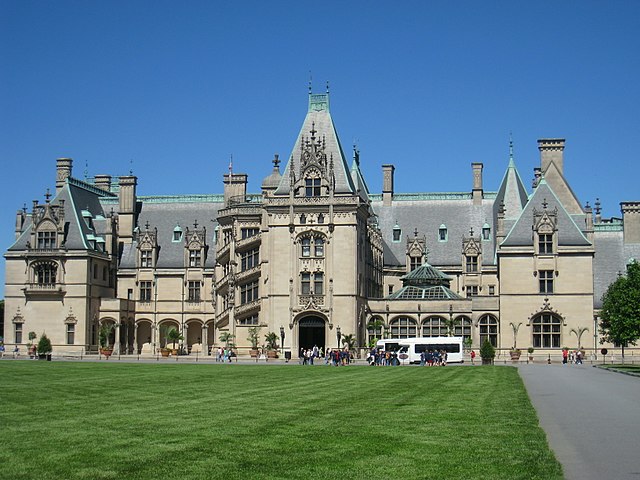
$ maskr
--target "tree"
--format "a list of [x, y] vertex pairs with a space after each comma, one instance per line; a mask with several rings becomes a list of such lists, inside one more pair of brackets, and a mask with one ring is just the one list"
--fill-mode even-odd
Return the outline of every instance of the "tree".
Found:
[[176, 327], [170, 327], [167, 333], [167, 338], [172, 341], [173, 345], [173, 349], [176, 349], [175, 345], [177, 341], [182, 341], [184, 338]]
[[343, 345], [345, 345], [349, 351], [353, 351], [356, 341], [355, 335], [353, 334], [343, 335], [341, 342], [342, 341]]
[[601, 343], [608, 342], [622, 346], [622, 355], [624, 359], [624, 348], [630, 345], [635, 345], [640, 336], [640, 264], [634, 259], [627, 267], [627, 276], [621, 276], [609, 286], [603, 297], [600, 326]]

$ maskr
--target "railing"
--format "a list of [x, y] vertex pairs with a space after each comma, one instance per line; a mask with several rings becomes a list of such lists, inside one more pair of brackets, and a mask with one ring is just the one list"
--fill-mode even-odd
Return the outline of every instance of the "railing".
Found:
[[243, 314], [251, 310], [256, 309], [260, 307], [260, 300], [258, 299], [241, 305], [236, 307], [235, 312], [236, 316], [237, 315]]
[[258, 243], [261, 241], [261, 237], [260, 233], [257, 234], [237, 241], [236, 244], [236, 249], [239, 250], [246, 248], [254, 244], [254, 243]]
[[236, 281], [239, 282], [243, 281], [251, 276], [259, 274], [261, 269], [260, 265], [258, 265], [250, 269], [245, 270], [236, 274]]

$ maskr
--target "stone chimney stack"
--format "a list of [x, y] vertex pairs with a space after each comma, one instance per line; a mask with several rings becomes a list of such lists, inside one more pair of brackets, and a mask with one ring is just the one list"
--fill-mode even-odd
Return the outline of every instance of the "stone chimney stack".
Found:
[[382, 190], [383, 206], [390, 206], [392, 202], [394, 191], [394, 173], [395, 169], [394, 165], [390, 164], [382, 165], [383, 173], [383, 186]]
[[135, 221], [137, 197], [136, 195], [137, 177], [132, 175], [119, 177], [119, 201], [118, 224], [118, 234], [119, 240], [125, 243], [131, 243], [133, 238], [133, 233], [135, 226]]
[[111, 192], [111, 176], [109, 175], [102, 174], [100, 175], [95, 175], [94, 182], [94, 183], [96, 187], [107, 192]]
[[621, 202], [621, 209], [623, 217], [623, 228], [624, 244], [636, 244], [640, 243], [640, 202]]
[[553, 162], [561, 174], [564, 174], [563, 169], [563, 153], [565, 145], [565, 139], [554, 138], [556, 139], [538, 139], [538, 146], [540, 153], [541, 163], [541, 167], [543, 174], [547, 171], [549, 165]]
[[71, 158], [58, 158], [56, 162], [57, 162], [56, 188], [56, 194], [63, 188], [66, 182], [66, 179], [72, 175], [72, 164], [73, 162]]
[[18, 209], [16, 216], [15, 235], [15, 239], [17, 240], [21, 234], [23, 230], [23, 228], [26, 218], [26, 214], [25, 210], [21, 209], [19, 211]]
[[236, 173], [230, 173], [228, 174], [224, 174], [224, 203], [227, 208], [232, 203], [244, 203], [246, 200], [246, 189], [248, 176], [246, 174]]
[[472, 163], [473, 177], [473, 183], [472, 196], [474, 205], [481, 205], [483, 197], [483, 181], [482, 177], [483, 167], [483, 163], [476, 163]]

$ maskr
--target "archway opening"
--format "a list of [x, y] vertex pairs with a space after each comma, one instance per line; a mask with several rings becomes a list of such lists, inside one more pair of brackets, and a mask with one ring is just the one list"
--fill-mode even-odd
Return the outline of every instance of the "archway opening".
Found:
[[300, 320], [299, 325], [299, 340], [298, 344], [300, 349], [311, 349], [315, 346], [324, 349], [325, 347], [325, 321], [321, 318], [317, 316], [309, 316]]

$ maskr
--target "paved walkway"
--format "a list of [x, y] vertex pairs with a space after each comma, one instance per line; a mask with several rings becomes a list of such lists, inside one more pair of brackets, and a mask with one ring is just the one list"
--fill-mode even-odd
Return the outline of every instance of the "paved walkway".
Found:
[[519, 370], [533, 404], [537, 411], [541, 427], [546, 431], [549, 443], [563, 467], [565, 478], [569, 480], [640, 479], [640, 378], [606, 371], [590, 365], [520, 365]]

